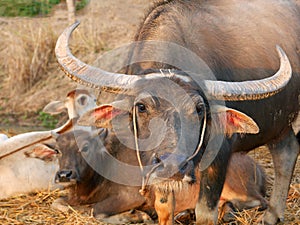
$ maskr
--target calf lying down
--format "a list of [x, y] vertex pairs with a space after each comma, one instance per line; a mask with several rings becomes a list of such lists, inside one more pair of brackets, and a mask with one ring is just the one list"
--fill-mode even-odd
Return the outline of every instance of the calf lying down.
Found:
[[[220, 216], [225, 222], [234, 219], [233, 211], [256, 207], [260, 207], [261, 210], [267, 208], [267, 202], [264, 198], [266, 186], [266, 180], [264, 171], [259, 165], [255, 163], [253, 159], [247, 155], [239, 153], [234, 153], [231, 158], [228, 168], [225, 182], [219, 203], [220, 211]], [[174, 216], [187, 209], [194, 209], [196, 205], [199, 196], [200, 182], [199, 182], [201, 174], [199, 169], [195, 169], [192, 175], [188, 177], [185, 175], [183, 179], [177, 180], [171, 177], [171, 179], [157, 178], [151, 181], [153, 185], [150, 185], [141, 191], [142, 195], [144, 195], [150, 205], [154, 206], [158, 216], [159, 221], [159, 225], [169, 225], [174, 224]]]
[[[51, 189], [55, 189], [59, 187], [52, 181], [58, 166], [56, 161], [50, 162], [45, 162], [31, 158], [27, 158], [23, 153], [29, 149], [24, 147], [24, 150], [15, 153], [4, 158], [0, 160], [0, 199], [8, 198], [15, 195], [28, 193], [38, 191], [45, 191]], [[33, 147], [37, 150], [44, 147], [43, 145], [37, 144]]]
[[[140, 187], [130, 187], [115, 183], [106, 179], [93, 170], [84, 160], [82, 155], [98, 147], [98, 138], [89, 137], [90, 133], [83, 131], [76, 131], [75, 133], [71, 132], [59, 135], [56, 139], [56, 146], [52, 148], [58, 150], [60, 155], [59, 160], [60, 168], [56, 176], [56, 181], [61, 183], [64, 182], [70, 186], [70, 192], [66, 202], [72, 205], [88, 204], [93, 203], [94, 212], [94, 216], [108, 222], [114, 223], [121, 222], [132, 222], [129, 220], [124, 221], [123, 218], [104, 219], [104, 217], [111, 216], [132, 209], [139, 209], [146, 210], [155, 208], [158, 215], [160, 224], [171, 224], [173, 219], [172, 214], [172, 193], [174, 193], [175, 202], [174, 215], [187, 209], [191, 209], [195, 208], [199, 193], [200, 186], [199, 182], [201, 174], [198, 170], [195, 170], [195, 174], [193, 179], [183, 179], [183, 181], [168, 181], [159, 182], [151, 186], [142, 193], [147, 198], [147, 205], [144, 199], [139, 193]], [[263, 197], [265, 190], [265, 178], [263, 170], [247, 155], [236, 153], [232, 157], [228, 170], [228, 173], [222, 195], [220, 205], [230, 202], [235, 208], [240, 210], [246, 208], [258, 206], [262, 208], [266, 208], [267, 204]], [[51, 151], [50, 147], [43, 155], [41, 152], [38, 154], [31, 153], [32, 157], [45, 158]], [[83, 143], [74, 137], [86, 139]], [[96, 160], [98, 156], [94, 156]]]
[[[58, 209], [64, 211], [69, 209], [68, 205], [76, 206], [90, 204], [93, 209], [93, 214], [96, 218], [109, 223], [115, 224], [119, 222], [123, 224], [129, 222], [138, 222], [141, 220], [135, 217], [135, 213], [125, 214], [118, 218], [110, 216], [133, 209], [141, 209], [145, 210], [150, 207], [144, 207], [145, 203], [145, 199], [139, 193], [139, 187], [131, 186], [127, 186], [110, 181], [95, 171], [87, 161], [85, 157], [91, 157], [93, 161], [98, 162], [102, 161], [106, 153], [101, 150], [103, 148], [98, 137], [92, 138], [90, 132], [79, 130], [76, 131], [66, 133], [59, 135], [53, 134], [56, 141], [54, 146], [47, 145], [48, 150], [44, 152], [27, 152], [30, 156], [42, 159], [51, 157], [58, 158], [59, 164], [59, 169], [56, 174], [55, 179], [56, 182], [65, 186], [69, 191], [68, 196], [63, 199], [58, 199], [52, 206]], [[150, 217], [143, 217], [146, 221]], [[54, 157], [55, 151], [58, 156]]]
[[[95, 106], [95, 96], [86, 90], [82, 89], [77, 89], [68, 93], [64, 101], [54, 101], [49, 103], [44, 109], [45, 112], [52, 114], [58, 114], [65, 110], [68, 112], [69, 120], [62, 126], [53, 130], [45, 131], [38, 131], [19, 134], [9, 138], [4, 134], [0, 134], [0, 199], [10, 197], [14, 195], [27, 193], [29, 192], [53, 189], [61, 187], [54, 183], [54, 178], [58, 168], [58, 164], [56, 160], [54, 160], [57, 153], [54, 151], [49, 151], [47, 145], [53, 145], [55, 141], [51, 134], [52, 132], [59, 133], [63, 133], [73, 129], [76, 125], [74, 118], [79, 117], [87, 110]], [[34, 154], [39, 155], [35, 158], [46, 156], [42, 160], [33, 159], [34, 155], [28, 158], [30, 152], [34, 152]], [[48, 151], [48, 154], [44, 153]]]
[[[8, 138], [7, 137], [0, 142], [0, 199], [7, 198], [15, 195], [44, 190], [55, 189], [59, 187], [58, 185], [54, 183], [54, 175], [58, 168], [58, 164], [55, 159], [50, 161], [45, 157], [43, 161], [32, 158], [28, 158], [25, 153], [28, 151], [42, 152], [47, 151], [46, 145], [56, 141], [52, 138], [51, 132], [63, 133], [72, 127], [72, 121], [68, 120], [65, 124], [58, 128], [51, 131], [38, 131], [19, 134]], [[57, 154], [52, 152], [53, 156]]]

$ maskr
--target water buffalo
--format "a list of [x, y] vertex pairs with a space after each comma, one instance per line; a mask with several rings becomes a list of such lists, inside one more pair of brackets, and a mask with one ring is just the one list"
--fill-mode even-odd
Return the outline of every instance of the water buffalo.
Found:
[[73, 128], [74, 124], [73, 124], [72, 120], [80, 117], [87, 111], [92, 108], [96, 106], [96, 97], [90, 92], [86, 90], [82, 89], [78, 89], [72, 91], [67, 94], [67, 98], [63, 101], [53, 101], [48, 104], [44, 107], [44, 112], [49, 113], [53, 115], [61, 113], [63, 110], [67, 110], [69, 119], [65, 124], [60, 127], [50, 131], [32, 132], [17, 135], [8, 141], [3, 142], [0, 146], [0, 159], [5, 157], [18, 151], [26, 147], [30, 147], [35, 144], [40, 143], [47, 140], [52, 138], [51, 132], [63, 133]]
[[[75, 81], [116, 94], [122, 93], [125, 97], [118, 107], [130, 111], [129, 123], [135, 136], [142, 140], [150, 137], [158, 130], [166, 132], [163, 139], [167, 148], [160, 148], [153, 143], [150, 150], [162, 156], [168, 152], [180, 153], [186, 157], [184, 161], [175, 163], [179, 170], [190, 160], [204, 168], [201, 177], [199, 198], [196, 209], [197, 224], [215, 224], [217, 216], [217, 205], [225, 179], [227, 165], [231, 152], [248, 151], [265, 144], [269, 147], [275, 166], [275, 182], [268, 209], [264, 217], [265, 224], [273, 224], [284, 218], [285, 203], [293, 170], [299, 151], [299, 145], [291, 128], [291, 124], [300, 110], [298, 98], [300, 93], [299, 58], [298, 54], [300, 29], [298, 8], [293, 1], [258, 0], [250, 1], [189, 1], [171, 0], [159, 2], [149, 10], [139, 28], [135, 38], [136, 43], [130, 50], [126, 60], [125, 73], [113, 73], [85, 64], [71, 54], [68, 45], [69, 36], [78, 24], [71, 26], [59, 37], [56, 47], [56, 56], [64, 72]], [[113, 117], [120, 112], [111, 105], [106, 107], [106, 113], [99, 117]], [[212, 72], [216, 80], [211, 77], [207, 68], [199, 67], [200, 60], [192, 60], [191, 55], [201, 58]], [[281, 49], [277, 48], [281, 66], [277, 72], [278, 57], [274, 50], [276, 45], [281, 46], [289, 57], [291, 64]], [[167, 173], [173, 162], [164, 159], [163, 165]], [[160, 123], [150, 123], [158, 115]], [[202, 166], [211, 160], [211, 152], [214, 156], [209, 166]], [[223, 100], [229, 108], [220, 107]], [[221, 141], [212, 142], [221, 135]], [[148, 160], [152, 154], [145, 154]], [[144, 145], [139, 150], [145, 150]], [[210, 169], [216, 173], [210, 174]], [[214, 146], [218, 142], [222, 145]], [[159, 143], [158, 139], [152, 142]], [[135, 140], [136, 150], [138, 145]], [[161, 129], [156, 129], [160, 125]], [[234, 133], [244, 133], [239, 135]]]
[[91, 109], [96, 106], [96, 98], [94, 94], [86, 89], [77, 89], [73, 90], [68, 93], [66, 98], [62, 101], [53, 101], [48, 104], [44, 107], [43, 112], [53, 115], [56, 115], [61, 113], [66, 110], [68, 114], [68, 118], [71, 119], [77, 118], [84, 114], [87, 110]]
[[[92, 167], [96, 164], [104, 164], [107, 159], [108, 155], [106, 150], [102, 143], [109, 145], [111, 136], [107, 136], [107, 130], [102, 128], [100, 136], [91, 137], [91, 133], [84, 130], [77, 130], [59, 135], [54, 133], [56, 141], [54, 146], [48, 146], [48, 149], [40, 154], [36, 154], [40, 159], [56, 157], [59, 153], [59, 169], [55, 177], [56, 182], [69, 187], [69, 195], [65, 202], [71, 205], [93, 204], [93, 213], [96, 218], [112, 223], [117, 218], [106, 218], [108, 217], [132, 209], [142, 209], [147, 210], [148, 206], [145, 206], [145, 200], [139, 193], [139, 187], [135, 186], [128, 186], [116, 183], [109, 180], [104, 177]], [[125, 150], [125, 153], [119, 153], [114, 157], [126, 158], [128, 154]], [[110, 168], [108, 164], [105, 169], [112, 170], [115, 168]], [[127, 222], [119, 218], [123, 223]]]
[[[120, 184], [110, 181], [97, 172], [93, 167], [96, 164], [104, 164], [109, 153], [116, 154], [111, 143], [115, 137], [109, 130], [102, 129], [100, 136], [93, 137], [90, 132], [79, 130], [62, 134], [56, 136], [56, 142], [55, 146], [45, 146], [45, 151], [37, 154], [41, 159], [47, 159], [56, 158], [59, 153], [59, 162], [60, 168], [56, 175], [56, 182], [69, 186], [70, 192], [66, 202], [72, 205], [93, 204], [94, 212], [95, 217], [111, 223], [116, 222], [116, 217], [120, 221], [125, 222], [123, 216], [111, 217], [111, 216], [133, 208], [146, 210], [148, 211], [153, 208], [155, 200], [159, 201], [159, 197], [153, 198], [154, 192], [157, 196], [163, 192], [166, 196], [170, 193], [163, 189], [167, 181], [150, 187], [150, 190], [144, 190], [147, 201], [139, 194], [139, 186], [134, 187]], [[257, 206], [266, 207], [266, 200], [262, 197], [265, 193], [265, 176], [263, 171], [251, 158], [245, 155], [234, 153], [229, 164], [228, 174], [221, 197], [223, 204], [229, 202], [238, 210]], [[195, 180], [173, 181], [177, 184], [182, 183], [182, 185], [173, 185], [177, 187], [176, 191], [179, 207], [175, 212], [177, 213], [186, 209], [191, 209], [195, 208], [199, 192], [200, 170], [197, 169]], [[122, 149], [123, 153], [118, 152], [115, 157], [124, 159], [126, 156], [131, 161], [135, 159], [135, 153]], [[160, 208], [167, 208], [171, 203], [166, 201], [161, 205], [155, 204], [159, 219], [162, 214]], [[111, 170], [116, 169], [108, 165], [101, 168]], [[187, 201], [180, 201], [183, 197]], [[127, 220], [133, 222], [129, 217]], [[170, 214], [167, 219], [171, 219]], [[60, 203], [65, 204], [59, 199]], [[92, 158], [93, 163], [89, 158]]]
[[58, 186], [54, 181], [55, 174], [58, 169], [58, 165], [57, 161], [53, 160], [53, 156], [58, 155], [54, 152], [49, 150], [47, 157], [43, 158], [43, 161], [35, 159], [33, 158], [41, 158], [44, 152], [48, 150], [47, 145], [52, 145], [56, 142], [52, 137], [52, 132], [59, 133], [63, 133], [72, 130], [77, 125], [73, 123], [72, 119], [79, 117], [87, 110], [93, 108], [95, 105], [95, 97], [89, 92], [82, 89], [70, 91], [64, 103], [58, 101], [49, 103], [45, 108], [45, 110], [52, 113], [59, 113], [66, 108], [70, 119], [63, 125], [57, 129], [46, 131], [38, 131], [19, 134], [8, 139], [7, 137], [2, 141], [0, 143], [0, 190], [0, 198], [6, 198], [17, 194], [35, 191], [47, 190], [50, 188], [57, 188]]
[[62, 133], [72, 128], [72, 121], [68, 120], [65, 124], [58, 128], [48, 131], [37, 131], [24, 133], [13, 136], [0, 143], [0, 199], [7, 198], [15, 195], [44, 190], [55, 189], [59, 187], [55, 184], [53, 179], [58, 168], [57, 162], [51, 158], [51, 161], [45, 158], [43, 161], [27, 157], [27, 152], [33, 151], [38, 152], [45, 151], [45, 144], [50, 144], [54, 142], [52, 138], [51, 132]]
[[[32, 132], [16, 135], [0, 143], [0, 198], [1, 199], [10, 197], [14, 195], [44, 190], [48, 190], [50, 188], [56, 188], [53, 179], [58, 166], [56, 161], [46, 162], [31, 158], [27, 158], [24, 153], [33, 149], [34, 148], [38, 151], [45, 146], [38, 143], [44, 141], [46, 144], [51, 142], [51, 131], [42, 131], [40, 132]], [[60, 128], [55, 131], [59, 132], [64, 129]]]
[[[264, 171], [252, 158], [245, 154], [237, 153], [233, 153], [228, 166], [226, 177], [221, 196], [219, 206], [222, 209], [220, 213], [223, 220], [227, 222], [230, 220], [234, 219], [233, 212], [235, 210], [241, 210], [258, 206], [262, 209], [267, 208], [267, 202], [264, 198], [266, 190], [266, 179]], [[158, 177], [155, 178], [155, 183], [143, 191], [148, 200], [149, 204], [154, 206], [158, 215], [159, 225], [169, 225], [174, 224], [174, 215], [187, 209], [194, 209], [196, 205], [199, 193], [200, 183], [200, 176], [201, 176], [199, 168], [194, 169], [192, 169], [188, 174], [180, 174], [176, 179], [174, 176], [169, 179], [162, 179]]]

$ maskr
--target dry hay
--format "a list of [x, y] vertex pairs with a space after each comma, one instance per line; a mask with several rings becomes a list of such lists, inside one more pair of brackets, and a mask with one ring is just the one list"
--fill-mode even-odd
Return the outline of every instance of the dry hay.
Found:
[[[36, 225], [41, 224], [95, 224], [105, 224], [98, 221], [92, 217], [92, 211], [90, 207], [73, 207], [69, 206], [69, 212], [61, 212], [51, 208], [51, 205], [54, 200], [65, 195], [65, 191], [54, 190], [56, 191], [49, 191], [33, 193], [25, 195], [20, 195], [4, 200], [0, 200], [0, 224], [32, 224]], [[287, 208], [285, 216], [286, 224], [292, 225], [293, 224], [300, 224], [300, 184], [291, 185], [291, 188], [287, 202]], [[229, 223], [219, 223], [225, 225], [236, 225], [240, 224], [247, 225], [254, 225], [261, 221], [263, 212], [258, 211], [256, 207], [255, 209], [245, 210], [236, 214], [236, 221]]]
[[64, 192], [57, 190], [49, 192], [48, 191], [44, 192], [33, 193], [25, 195], [19, 195], [15, 197], [0, 201], [0, 224], [35, 224], [33, 225], [42, 224], [99, 224], [99, 221], [96, 221], [92, 216], [92, 212], [87, 210], [87, 208], [79, 209], [75, 209], [69, 206], [69, 212], [61, 212], [57, 210], [52, 209], [51, 205], [53, 201], [64, 194]]
[[[54, 190], [56, 191], [48, 191], [28, 194], [26, 195], [21, 195], [0, 201], [0, 224], [92, 224], [104, 224], [92, 217], [92, 208], [87, 206], [79, 207], [73, 207], [69, 206], [69, 212], [61, 212], [51, 208], [51, 205], [54, 200], [62, 196], [66, 196], [66, 191]], [[300, 170], [300, 158], [298, 158], [287, 201], [287, 206], [285, 214], [285, 224], [293, 225], [300, 224], [300, 176], [299, 178]], [[246, 225], [252, 225], [259, 224], [262, 218], [264, 212], [259, 211], [255, 208], [249, 210], [245, 210], [236, 214], [236, 221], [229, 223], [219, 223], [223, 225], [235, 225], [239, 224]], [[254, 151], [251, 155], [265, 167], [267, 173], [270, 178], [270, 183], [273, 180], [272, 161], [268, 152], [264, 147], [262, 149]], [[270, 195], [271, 188], [269, 188], [267, 194]]]
[[30, 20], [20, 22], [18, 20], [8, 22], [12, 25], [6, 27], [6, 29], [1, 29], [1, 41], [2, 45], [1, 54], [1, 61], [4, 65], [3, 66], [7, 74], [6, 80], [11, 95], [17, 95], [22, 94], [26, 91], [30, 90], [35, 84], [37, 82], [45, 76], [48, 69], [48, 64], [53, 56], [53, 52], [56, 40], [51, 26], [48, 24]]

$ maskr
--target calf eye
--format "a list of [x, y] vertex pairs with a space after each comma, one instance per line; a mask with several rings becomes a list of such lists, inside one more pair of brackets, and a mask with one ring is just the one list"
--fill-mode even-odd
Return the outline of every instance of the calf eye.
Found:
[[87, 99], [85, 96], [83, 96], [79, 98], [78, 103], [83, 106], [84, 105], [86, 105]]
[[146, 106], [145, 105], [141, 103], [137, 103], [136, 105], [138, 109], [138, 112], [143, 113], [147, 111], [146, 108]]

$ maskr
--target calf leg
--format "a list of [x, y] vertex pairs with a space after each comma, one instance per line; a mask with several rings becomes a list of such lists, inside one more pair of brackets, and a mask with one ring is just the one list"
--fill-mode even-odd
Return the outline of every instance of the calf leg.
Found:
[[106, 224], [130, 224], [135, 223], [133, 224], [140, 223], [153, 223], [153, 221], [149, 215], [145, 212], [137, 210], [131, 210], [122, 213], [107, 217], [101, 220]]
[[101, 220], [106, 217], [126, 211], [137, 208], [141, 206], [142, 206], [145, 201], [145, 200], [138, 192], [138, 190], [132, 190], [124, 189], [128, 191], [127, 193], [123, 193], [123, 189], [122, 191], [121, 189], [119, 193], [115, 193], [100, 202], [96, 203], [94, 206], [94, 215], [96, 218]]
[[299, 152], [299, 145], [295, 136], [292, 130], [289, 130], [285, 137], [278, 142], [274, 144], [268, 145], [273, 159], [275, 174], [275, 179], [272, 194], [270, 200], [269, 208], [264, 217], [264, 222], [267, 224], [275, 224], [278, 220], [283, 221], [284, 217], [284, 212], [290, 183], [294, 168]]

